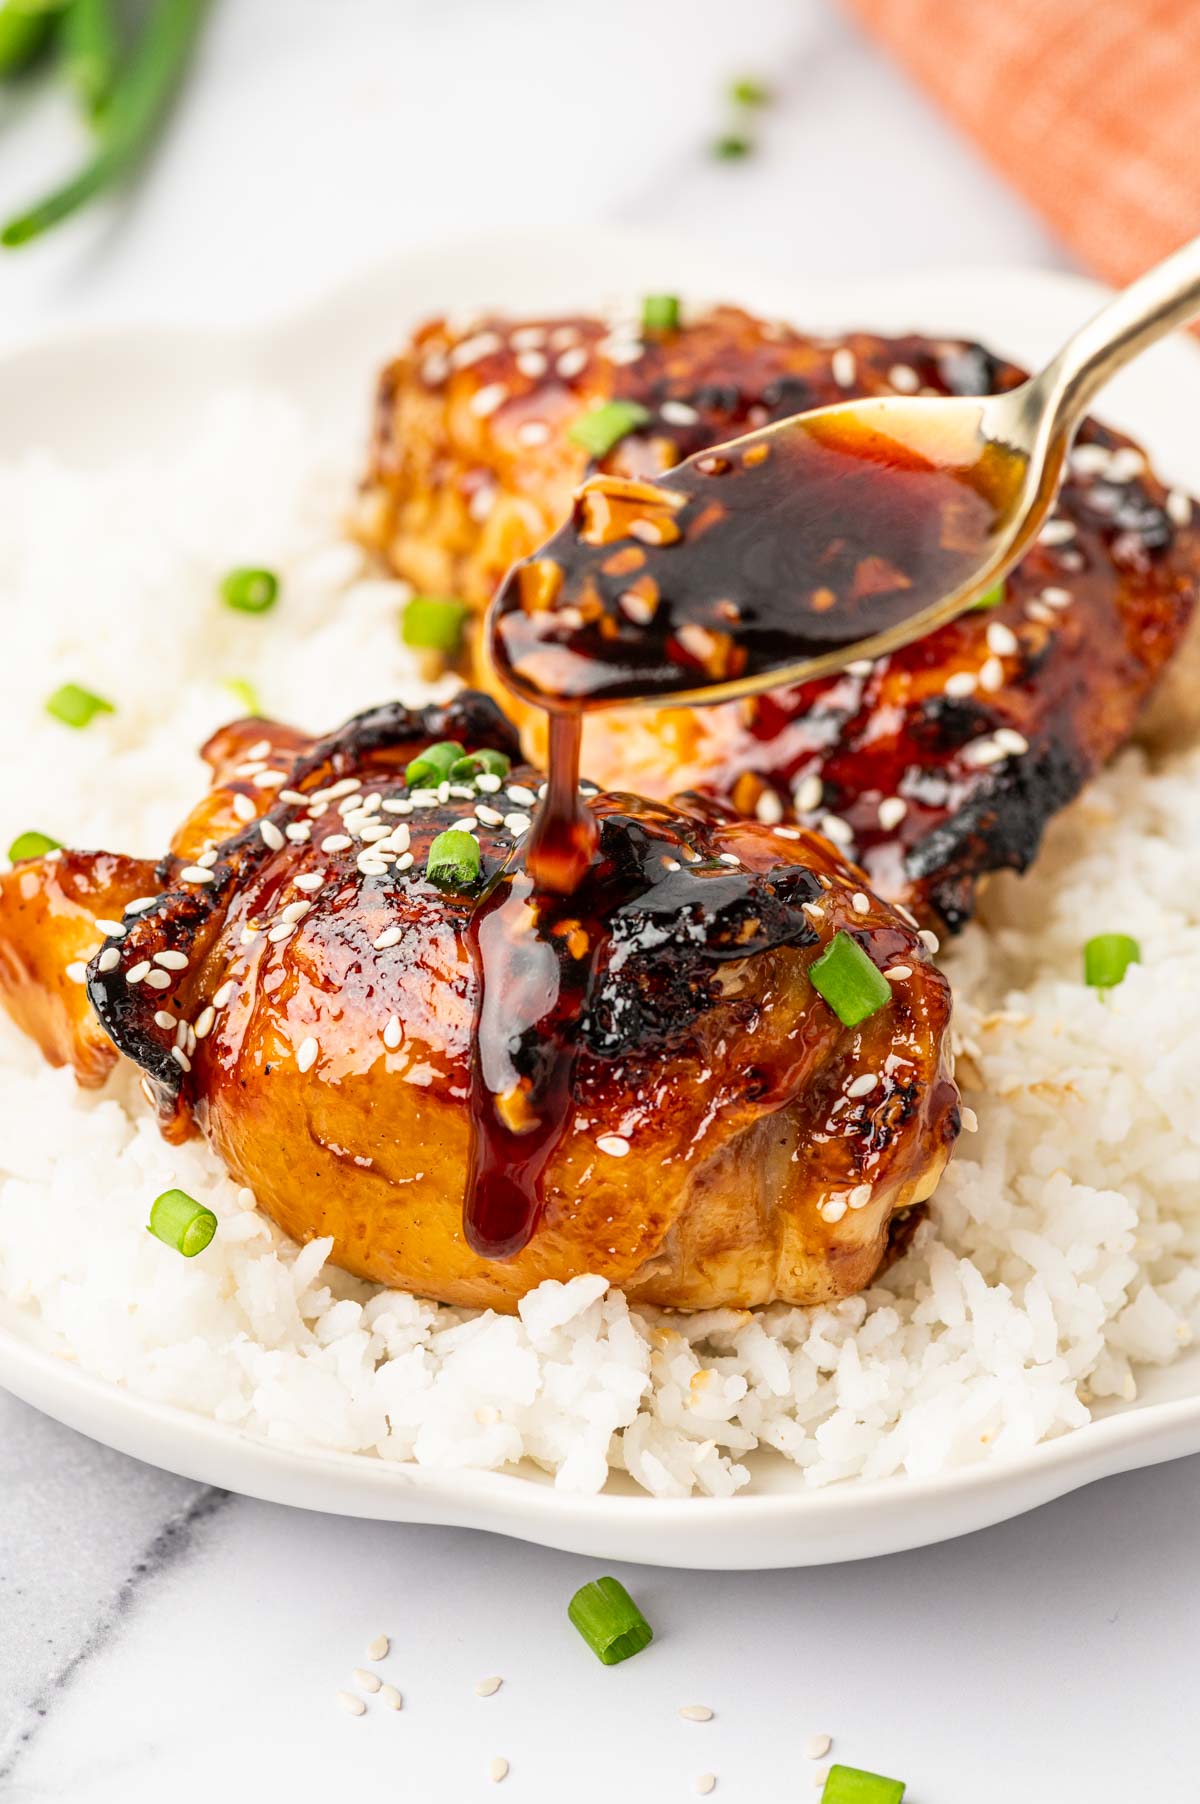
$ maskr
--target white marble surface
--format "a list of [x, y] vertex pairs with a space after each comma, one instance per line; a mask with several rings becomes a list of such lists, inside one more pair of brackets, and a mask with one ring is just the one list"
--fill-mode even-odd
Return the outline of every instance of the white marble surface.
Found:
[[[505, 1795], [533, 1804], [692, 1797], [696, 1774], [718, 1773], [717, 1798], [769, 1804], [815, 1796], [802, 1742], [820, 1730], [836, 1736], [836, 1757], [907, 1777], [913, 1804], [1116, 1804], [1135, 1797], [1193, 1797], [1200, 1738], [1190, 1685], [1200, 1656], [1195, 1460], [1110, 1481], [1018, 1522], [943, 1548], [854, 1567], [778, 1575], [624, 1574], [660, 1631], [657, 1647], [623, 1669], [602, 1670], [565, 1625], [564, 1604], [590, 1563], [482, 1536], [317, 1518], [217, 1494], [122, 1459], [0, 1396], [0, 1796], [23, 1803], [138, 1804], [282, 1795], [303, 1804], [365, 1781], [368, 1795], [449, 1804], [489, 1794], [488, 1760], [511, 1760]], [[827, 266], [866, 273], [964, 263], [1052, 265], [1063, 260], [1042, 229], [823, 0], [577, 5], [543, 0], [223, 0], [185, 104], [133, 207], [103, 211], [0, 267], [0, 339], [33, 324], [160, 316], [231, 319], [284, 306], [404, 244], [484, 224], [602, 219], [706, 236], [728, 252], [733, 295], [738, 256], [797, 273]], [[21, 199], [72, 145], [68, 120], [34, 93], [10, 108], [0, 171], [0, 206]], [[780, 94], [752, 163], [714, 165], [703, 146], [722, 125], [721, 82], [742, 70], [765, 74]], [[346, 1718], [332, 1697], [380, 1629], [395, 1640], [385, 1673], [405, 1692], [405, 1711]], [[684, 1724], [674, 1713], [688, 1701], [713, 1705], [713, 1724]], [[495, 1699], [476, 1698], [474, 1681], [495, 1671], [507, 1681]]]

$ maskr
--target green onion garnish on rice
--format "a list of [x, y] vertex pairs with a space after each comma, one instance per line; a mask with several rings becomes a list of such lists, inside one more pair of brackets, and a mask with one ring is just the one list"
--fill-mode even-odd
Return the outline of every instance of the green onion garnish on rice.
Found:
[[575, 421], [568, 431], [568, 438], [588, 451], [592, 458], [601, 458], [614, 448], [625, 436], [647, 423], [651, 417], [649, 410], [634, 401], [615, 400], [594, 408]]
[[677, 296], [661, 294], [645, 296], [642, 307], [642, 330], [648, 332], [673, 332], [678, 330], [680, 322], [680, 301]]
[[279, 593], [279, 579], [275, 573], [265, 568], [239, 567], [228, 572], [220, 583], [220, 595], [226, 606], [233, 610], [253, 614], [265, 613], [275, 606]]
[[426, 865], [426, 879], [441, 889], [455, 890], [468, 887], [478, 879], [481, 868], [481, 856], [479, 847], [472, 834], [456, 829], [449, 829], [436, 836], [430, 845]]
[[977, 598], [968, 611], [988, 611], [1003, 604], [1006, 594], [1006, 584], [1002, 581], [985, 592]]
[[653, 1630], [625, 1588], [615, 1578], [606, 1576], [585, 1585], [572, 1597], [568, 1606], [569, 1619], [600, 1660], [607, 1665], [618, 1664], [643, 1650], [653, 1639]]
[[148, 1226], [150, 1232], [171, 1248], [190, 1258], [204, 1250], [212, 1240], [218, 1224], [214, 1213], [181, 1189], [169, 1189], [156, 1198], [151, 1208]]
[[248, 716], [259, 716], [262, 711], [261, 700], [255, 687], [246, 679], [234, 677], [225, 679], [223, 685], [226, 690], [239, 704]]
[[36, 830], [28, 830], [15, 837], [8, 850], [8, 856], [11, 863], [15, 864], [21, 861], [44, 856], [52, 851], [61, 849], [61, 843], [47, 835]]
[[450, 780], [469, 782], [481, 775], [490, 775], [503, 779], [510, 773], [511, 761], [507, 755], [490, 749], [485, 749], [460, 758], [451, 765], [448, 774]]
[[753, 150], [753, 142], [749, 137], [739, 133], [728, 133], [721, 136], [714, 141], [712, 148], [713, 155], [719, 160], [740, 160], [750, 155]]
[[905, 1792], [905, 1783], [860, 1769], [835, 1764], [830, 1768], [822, 1794], [821, 1804], [902, 1804]]
[[1114, 932], [1097, 935], [1087, 941], [1083, 950], [1085, 982], [1090, 986], [1101, 988], [1114, 987], [1122, 982], [1130, 965], [1141, 962], [1141, 947], [1136, 939], [1124, 933]]
[[403, 643], [414, 649], [435, 650], [449, 656], [456, 654], [460, 647], [468, 611], [464, 603], [452, 597], [429, 595], [415, 595], [406, 605], [401, 620], [401, 635]]
[[892, 998], [889, 983], [855, 939], [845, 931], [839, 931], [826, 949], [809, 967], [809, 975], [813, 985], [844, 1025], [853, 1027], [872, 1016]]
[[84, 729], [98, 714], [115, 712], [114, 705], [104, 698], [73, 683], [62, 684], [45, 702], [46, 711], [64, 724], [76, 729]]
[[449, 778], [452, 769], [465, 755], [463, 746], [456, 742], [438, 742], [428, 747], [408, 764], [405, 771], [405, 783], [412, 787], [435, 787]]

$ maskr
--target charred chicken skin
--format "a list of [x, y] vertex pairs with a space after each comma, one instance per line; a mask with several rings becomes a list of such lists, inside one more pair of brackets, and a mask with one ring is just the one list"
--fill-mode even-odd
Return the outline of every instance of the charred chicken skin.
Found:
[[[378, 708], [318, 741], [260, 719], [222, 730], [206, 748], [214, 783], [157, 867], [100, 853], [60, 853], [22, 863], [0, 879], [0, 993], [49, 1058], [97, 1086], [121, 1054], [137, 1065], [168, 1139], [201, 1132], [259, 1205], [297, 1240], [332, 1234], [335, 1260], [360, 1276], [450, 1302], [510, 1309], [538, 1281], [598, 1271], [639, 1299], [686, 1308], [837, 1299], [869, 1283], [903, 1222], [934, 1187], [959, 1127], [957, 1096], [948, 1068], [949, 989], [919, 935], [821, 838], [804, 831], [589, 791], [599, 833], [593, 868], [578, 897], [545, 912], [535, 898], [490, 1029], [479, 1008], [488, 901], [513, 881], [539, 778], [528, 766], [428, 788], [405, 771], [433, 743], [519, 757], [513, 731], [488, 699], [466, 692], [444, 709]], [[502, 1104], [506, 1131], [540, 1133], [543, 1159], [529, 1231], [503, 1258], [479, 1252], [468, 1181]], [[814, 982], [813, 965], [840, 935], [885, 978], [886, 1001], [848, 1027]], [[426, 873], [434, 836], [469, 827], [479, 851], [476, 878], [439, 888]], [[544, 1030], [525, 1032], [520, 1002], [532, 984], [546, 989]], [[515, 1074], [503, 1096], [480, 1080], [497, 1057]]]
[[[1125, 740], [1188, 627], [1200, 574], [1200, 542], [1187, 497], [1165, 490], [1129, 439], [1090, 422], [1081, 434], [1056, 513], [1037, 546], [1007, 580], [1002, 599], [875, 663], [750, 701], [694, 710], [611, 710], [587, 723], [583, 767], [600, 782], [660, 797], [694, 789], [768, 823], [784, 817], [824, 833], [863, 867], [878, 893], [955, 930], [971, 916], [979, 880], [992, 869], [1027, 867], [1049, 820]], [[972, 343], [852, 333], [836, 345], [723, 306], [671, 331], [650, 333], [593, 319], [522, 321], [485, 317], [461, 332], [435, 320], [382, 375], [362, 516], [364, 534], [398, 573], [425, 590], [453, 591], [482, 611], [509, 565], [533, 552], [569, 518], [575, 489], [590, 466], [629, 478], [658, 474], [709, 445], [783, 416], [864, 394], [996, 392], [1017, 385], [1024, 373]], [[628, 428], [596, 467], [571, 431], [598, 406], [616, 399], [634, 404]], [[527, 748], [542, 756], [542, 717], [526, 719]], [[471, 649], [477, 674], [491, 686], [478, 634]]]

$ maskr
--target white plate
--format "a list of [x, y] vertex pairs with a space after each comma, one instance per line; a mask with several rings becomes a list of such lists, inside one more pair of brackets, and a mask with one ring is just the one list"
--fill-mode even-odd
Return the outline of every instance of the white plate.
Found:
[[[1098, 286], [1076, 278], [1030, 272], [965, 272], [856, 283], [790, 281], [732, 269], [702, 248], [624, 234], [556, 231], [553, 235], [508, 234], [411, 254], [295, 317], [234, 334], [179, 327], [58, 333], [0, 356], [0, 459], [44, 445], [77, 462], [100, 461], [112, 448], [166, 451], [210, 389], [245, 380], [281, 385], [341, 431], [352, 456], [365, 429], [373, 372], [413, 321], [428, 312], [492, 304], [522, 310], [588, 307], [614, 293], [668, 291], [733, 300], [831, 334], [854, 327], [975, 335], [1026, 363], [1040, 362], [1103, 297]], [[80, 1431], [134, 1456], [221, 1487], [300, 1507], [387, 1519], [470, 1525], [592, 1555], [689, 1567], [753, 1568], [824, 1563], [920, 1546], [995, 1523], [1107, 1474], [1200, 1451], [1200, 1349], [1145, 1379], [1139, 1401], [1014, 1460], [989, 1462], [923, 1482], [902, 1478], [808, 1491], [796, 1469], [772, 1457], [757, 1464], [752, 1489], [729, 1500], [659, 1501], [626, 1488], [586, 1498], [557, 1493], [540, 1475], [432, 1471], [351, 1455], [287, 1450], [118, 1388], [41, 1349], [35, 1323], [0, 1305], [0, 1380], [12, 1392]], [[1200, 409], [1200, 352], [1187, 340], [1160, 346], [1112, 386], [1104, 412], [1145, 439], [1161, 469], [1183, 485], [1200, 490], [1200, 453], [1193, 426]]]

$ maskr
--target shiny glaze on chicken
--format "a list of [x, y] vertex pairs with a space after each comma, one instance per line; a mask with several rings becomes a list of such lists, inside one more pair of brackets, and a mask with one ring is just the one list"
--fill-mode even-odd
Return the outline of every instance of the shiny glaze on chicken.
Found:
[[[957, 1095], [948, 1070], [949, 989], [919, 935], [819, 838], [798, 829], [689, 813], [624, 795], [588, 795], [598, 850], [572, 916], [562, 898], [527, 941], [551, 1004], [523, 1017], [517, 996], [483, 1019], [472, 925], [513, 880], [539, 777], [518, 765], [497, 794], [460, 783], [413, 791], [404, 780], [409, 759], [437, 740], [517, 753], [511, 729], [488, 700], [465, 693], [444, 709], [377, 708], [321, 741], [263, 721], [239, 722], [205, 748], [215, 781], [158, 866], [70, 852], [24, 863], [0, 878], [0, 992], [53, 1062], [71, 1061], [83, 1083], [98, 1084], [119, 1052], [136, 1063], [169, 1139], [202, 1131], [238, 1182], [297, 1240], [332, 1234], [336, 1262], [367, 1278], [456, 1303], [510, 1308], [538, 1281], [598, 1271], [636, 1298], [688, 1308], [841, 1298], [870, 1282], [899, 1226], [934, 1187], [959, 1127]], [[492, 1258], [470, 1234], [472, 1135], [493, 1135], [497, 1084], [480, 1082], [479, 1065], [500, 1056], [512, 1065], [505, 1123], [520, 1132], [514, 1097], [545, 1141], [532, 1219]], [[889, 977], [891, 1000], [856, 1028], [845, 1027], [808, 981], [809, 965], [844, 930]], [[481, 853], [480, 881], [461, 894], [435, 888], [423, 874], [432, 837], [471, 819]], [[63, 966], [87, 956], [87, 986], [59, 981]]]
[[[1036, 547], [1009, 578], [1001, 606], [971, 614], [876, 664], [746, 702], [689, 711], [612, 711], [587, 723], [583, 767], [601, 783], [659, 797], [693, 789], [767, 822], [786, 817], [825, 833], [864, 867], [878, 892], [954, 929], [970, 918], [980, 877], [997, 868], [1026, 868], [1049, 820], [1126, 739], [1190, 622], [1200, 570], [1200, 543], [1187, 498], [1164, 489], [1129, 439], [1089, 422], [1082, 432], [1056, 514]], [[453, 590], [482, 610], [505, 571], [562, 526], [589, 461], [568, 430], [590, 408], [615, 397], [639, 403], [651, 417], [621, 440], [598, 467], [621, 477], [656, 475], [715, 442], [789, 414], [861, 394], [995, 392], [1018, 384], [1023, 372], [972, 343], [852, 333], [835, 343], [719, 307], [672, 332], [641, 334], [636, 325], [581, 318], [520, 321], [485, 316], [460, 329], [432, 321], [383, 373], [362, 513], [363, 533], [399, 573], [426, 590]], [[542, 722], [532, 714], [525, 723], [528, 749], [542, 757]]]

